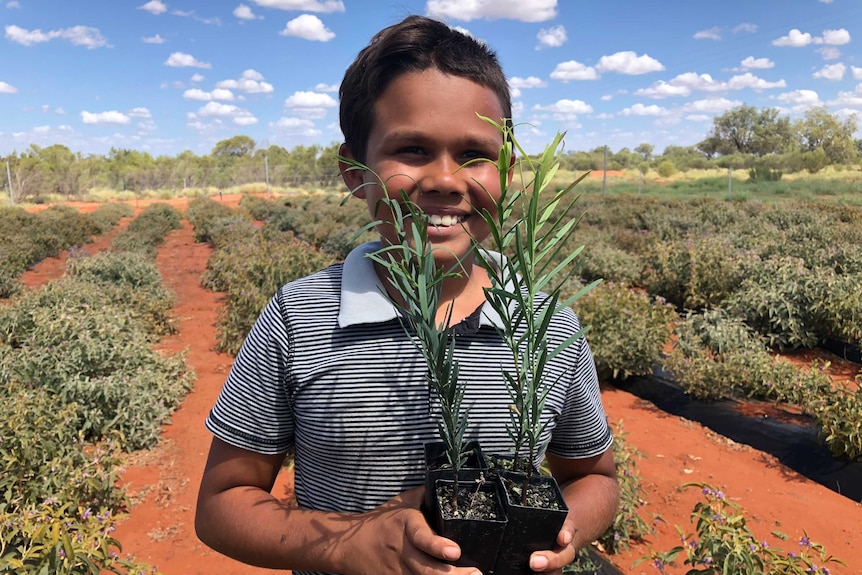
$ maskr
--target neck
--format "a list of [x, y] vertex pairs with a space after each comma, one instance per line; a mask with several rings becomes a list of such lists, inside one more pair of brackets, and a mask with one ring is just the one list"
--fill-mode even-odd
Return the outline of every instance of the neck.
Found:
[[[438, 308], [436, 313], [435, 320], [438, 325], [445, 322], [451, 311], [450, 324], [455, 325], [473, 313], [485, 300], [483, 288], [491, 285], [486, 273], [481, 267], [472, 262], [463, 269], [459, 275], [448, 278], [443, 281]], [[379, 264], [375, 262], [375, 271], [386, 289], [389, 297], [398, 304], [403, 303], [401, 296], [387, 280], [387, 271]]]

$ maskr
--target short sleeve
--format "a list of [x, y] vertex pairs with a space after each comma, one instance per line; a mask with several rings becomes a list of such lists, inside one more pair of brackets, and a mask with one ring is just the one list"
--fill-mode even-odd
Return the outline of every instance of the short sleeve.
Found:
[[282, 310], [280, 290], [270, 301], [256, 321], [239, 352], [218, 398], [205, 423], [206, 427], [218, 438], [234, 446], [264, 454], [274, 454], [285, 453], [293, 447], [294, 435], [294, 419], [288, 382], [291, 350], [290, 335]]
[[566, 458], [585, 458], [601, 454], [611, 446], [613, 438], [602, 403], [599, 382], [593, 357], [587, 339], [582, 336], [567, 350], [566, 359], [570, 362], [569, 371], [571, 378], [566, 394], [565, 403], [557, 421], [547, 450], [558, 456]]

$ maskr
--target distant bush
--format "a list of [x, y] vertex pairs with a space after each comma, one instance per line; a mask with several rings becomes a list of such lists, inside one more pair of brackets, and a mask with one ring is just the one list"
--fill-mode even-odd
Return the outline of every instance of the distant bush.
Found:
[[653, 300], [645, 293], [633, 290], [622, 284], [604, 282], [576, 302], [574, 308], [583, 324], [591, 329], [587, 335], [600, 375], [622, 379], [635, 375], [650, 374], [659, 362], [663, 349], [671, 334], [671, 326], [676, 315], [670, 306], [659, 300]]
[[664, 178], [669, 177], [673, 175], [678, 171], [676, 167], [672, 161], [668, 160], [663, 160], [658, 164], [657, 169], [658, 175]]

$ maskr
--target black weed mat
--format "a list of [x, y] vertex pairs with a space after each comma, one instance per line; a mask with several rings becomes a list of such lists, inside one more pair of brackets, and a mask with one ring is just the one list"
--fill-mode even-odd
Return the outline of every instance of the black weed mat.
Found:
[[828, 448], [819, 442], [815, 425], [802, 425], [760, 416], [746, 416], [735, 409], [731, 401], [704, 402], [689, 397], [669, 378], [658, 372], [652, 376], [631, 378], [623, 382], [615, 382], [614, 386], [651, 402], [661, 410], [702, 424], [713, 431], [734, 441], [773, 455], [782, 464], [804, 476], [856, 502], [862, 502], [862, 463], [834, 458]]
[[587, 557], [564, 569], [564, 574], [595, 575], [623, 575], [623, 573], [610, 563], [606, 558], [590, 546], [587, 550]]

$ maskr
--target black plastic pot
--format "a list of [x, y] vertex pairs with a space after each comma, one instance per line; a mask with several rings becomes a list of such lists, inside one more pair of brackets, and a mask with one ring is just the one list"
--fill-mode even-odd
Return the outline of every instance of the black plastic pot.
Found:
[[523, 506], [519, 500], [513, 500], [513, 496], [506, 485], [510, 482], [523, 486], [525, 479], [525, 474], [512, 472], [500, 472], [500, 480], [504, 493], [503, 502], [507, 519], [506, 527], [494, 571], [494, 575], [529, 575], [533, 573], [529, 566], [530, 555], [536, 551], [553, 549], [557, 546], [556, 538], [568, 514], [568, 510], [558, 484], [553, 477], [533, 475], [530, 485], [547, 484], [556, 496], [559, 509], [547, 509]]
[[[475, 488], [480, 491], [491, 494], [496, 504], [496, 519], [444, 518], [441, 503], [439, 499], [439, 488], [446, 485], [451, 489], [454, 483], [451, 479], [439, 478], [434, 483], [434, 487], [431, 491], [431, 512], [428, 518], [431, 526], [437, 534], [455, 541], [461, 549], [461, 556], [453, 565], [464, 567], [474, 567], [485, 573], [491, 573], [494, 568], [502, 539], [506, 530], [507, 521], [503, 504], [504, 495], [501, 490], [501, 484], [496, 481], [484, 481], [482, 485]], [[463, 487], [469, 488], [475, 484], [475, 479], [479, 477], [479, 472], [459, 472], [459, 489]]]
[[[430, 513], [434, 510], [432, 497], [436, 480], [442, 478], [452, 478], [452, 470], [449, 465], [445, 450], [445, 444], [441, 442], [432, 442], [424, 444], [425, 464], [426, 468], [425, 479], [425, 493], [424, 504], [426, 511], [426, 516], [430, 517]], [[463, 451], [468, 455], [462, 470], [468, 472], [484, 471], [487, 466], [479, 441], [469, 441], [464, 444]], [[472, 473], [471, 479], [478, 477], [478, 473]]]

